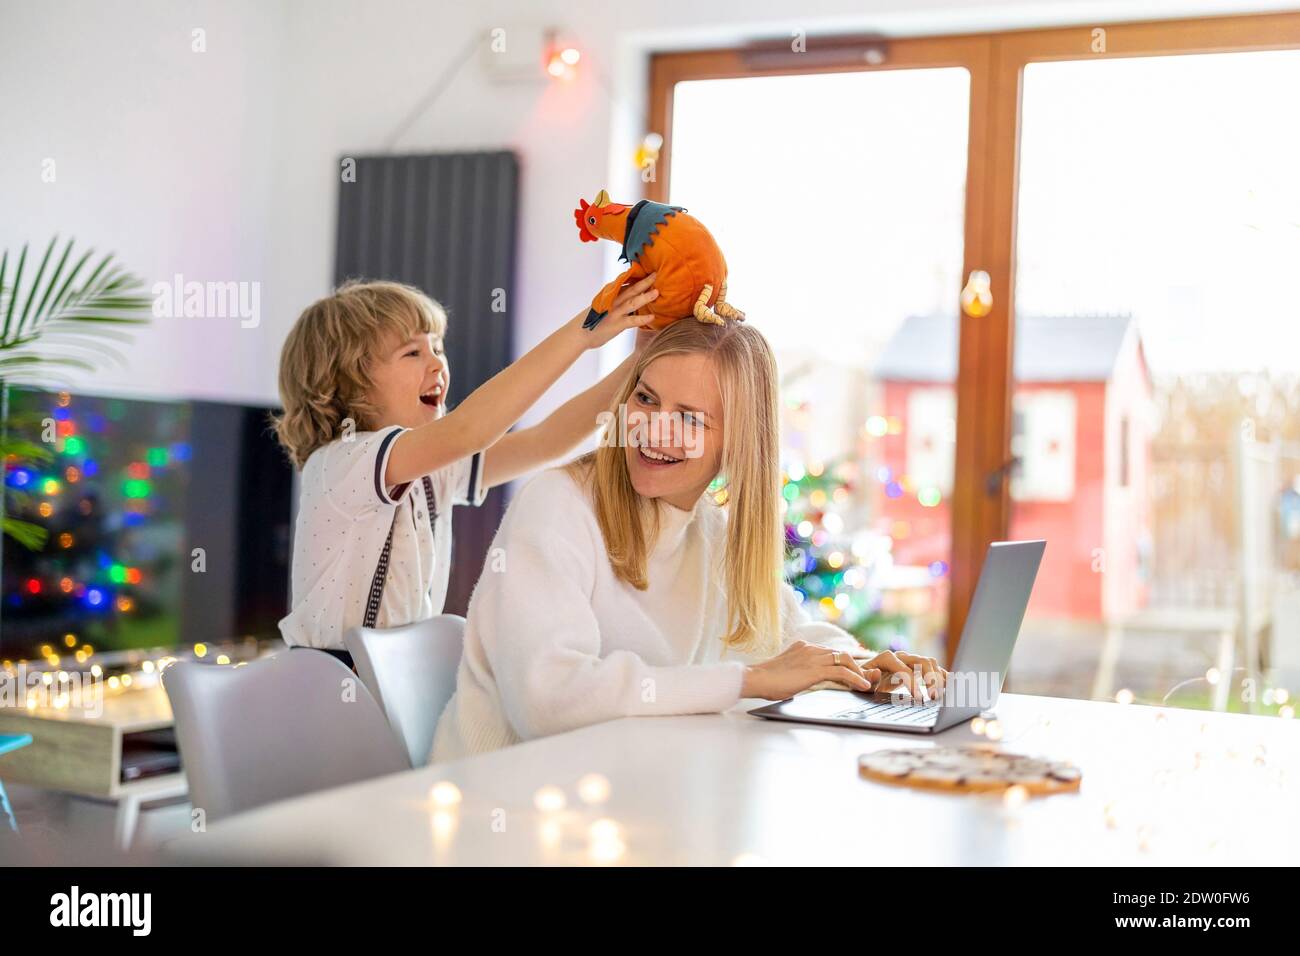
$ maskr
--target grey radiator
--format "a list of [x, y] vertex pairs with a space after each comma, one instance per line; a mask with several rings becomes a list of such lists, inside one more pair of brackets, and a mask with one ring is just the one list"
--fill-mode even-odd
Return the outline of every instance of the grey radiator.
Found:
[[[519, 171], [517, 158], [509, 151], [426, 155], [355, 157], [355, 182], [342, 175], [339, 195], [335, 274], [336, 285], [349, 278], [392, 279], [419, 287], [446, 306], [450, 320], [446, 345], [452, 372], [452, 405], [509, 363], [513, 354], [513, 308]], [[455, 510], [453, 562], [445, 612], [463, 614], [504, 510], [502, 488], [496, 488], [479, 509], [459, 508]], [[503, 303], [506, 311], [493, 311], [493, 303]]]

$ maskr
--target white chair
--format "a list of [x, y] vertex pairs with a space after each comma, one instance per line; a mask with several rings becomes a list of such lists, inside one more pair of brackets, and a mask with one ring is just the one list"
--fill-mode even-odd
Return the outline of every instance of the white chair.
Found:
[[345, 665], [326, 653], [298, 648], [235, 667], [185, 662], [169, 665], [161, 677], [174, 714], [177, 739], [193, 805], [212, 821], [275, 801], [408, 769], [410, 764], [369, 691]]
[[360, 677], [375, 696], [408, 754], [412, 766], [422, 766], [427, 763], [439, 717], [455, 690], [457, 672], [463, 648], [465, 618], [444, 613], [430, 619], [391, 629], [353, 628], [345, 636], [345, 643]]

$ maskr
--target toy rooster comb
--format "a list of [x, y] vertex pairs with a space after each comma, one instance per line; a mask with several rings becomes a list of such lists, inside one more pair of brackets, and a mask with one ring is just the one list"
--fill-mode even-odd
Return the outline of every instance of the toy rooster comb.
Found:
[[622, 287], [657, 272], [655, 287], [660, 295], [647, 307], [656, 317], [647, 327], [658, 330], [691, 315], [701, 322], [722, 325], [728, 320], [744, 320], [744, 313], [727, 303], [727, 269], [723, 254], [709, 231], [683, 208], [644, 200], [632, 206], [612, 202], [603, 188], [590, 204], [583, 199], [574, 213], [581, 241], [590, 243], [602, 238], [622, 244], [621, 260], [630, 264], [626, 271], [603, 288], [594, 299], [583, 327], [592, 328], [607, 314]]

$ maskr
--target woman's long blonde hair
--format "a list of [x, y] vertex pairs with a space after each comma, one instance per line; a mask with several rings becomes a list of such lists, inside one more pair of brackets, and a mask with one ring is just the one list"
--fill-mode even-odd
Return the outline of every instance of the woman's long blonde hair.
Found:
[[[670, 354], [707, 353], [717, 376], [723, 404], [724, 440], [720, 474], [726, 481], [718, 497], [729, 511], [723, 573], [727, 593], [728, 631], [723, 639], [727, 647], [758, 652], [774, 650], [779, 644], [779, 607], [784, 541], [779, 509], [780, 494], [778, 380], [774, 356], [766, 339], [753, 326], [731, 321], [722, 327], [684, 319], [660, 332], [636, 361], [614, 404], [611, 429], [619, 429], [619, 407], [627, 404], [643, 371], [656, 359]], [[629, 476], [622, 435], [607, 432], [598, 449], [568, 465], [572, 475], [590, 486], [597, 518], [615, 576], [642, 591], [647, 587], [646, 563], [648, 546], [658, 531], [658, 508], [637, 494]]]

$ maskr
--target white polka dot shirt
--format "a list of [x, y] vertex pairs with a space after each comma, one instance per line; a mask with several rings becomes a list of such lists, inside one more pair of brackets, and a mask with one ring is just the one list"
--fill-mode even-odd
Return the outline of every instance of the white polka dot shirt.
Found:
[[422, 481], [416, 480], [404, 487], [386, 487], [383, 478], [394, 440], [405, 430], [396, 426], [374, 432], [358, 432], [347, 439], [341, 438], [314, 451], [303, 467], [293, 546], [291, 611], [279, 624], [283, 639], [291, 645], [343, 650], [346, 631], [363, 623], [371, 586], [390, 528], [393, 536], [388, 572], [375, 626], [395, 627], [442, 613], [447, 590], [452, 548], [452, 504], [480, 504], [487, 491], [482, 485], [481, 452], [430, 474], [437, 518], [432, 529]]

